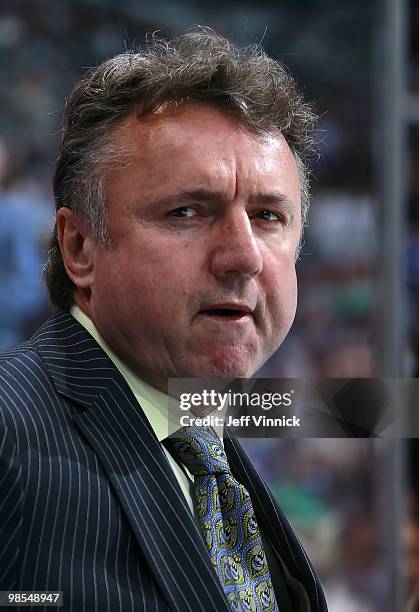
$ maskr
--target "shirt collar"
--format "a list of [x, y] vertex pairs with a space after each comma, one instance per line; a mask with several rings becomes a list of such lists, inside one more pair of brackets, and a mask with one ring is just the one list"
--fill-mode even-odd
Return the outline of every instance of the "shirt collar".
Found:
[[100, 346], [118, 369], [130, 388], [144, 412], [158, 440], [161, 441], [169, 435], [169, 405], [173, 402], [172, 410], [179, 410], [178, 405], [176, 401], [147, 383], [131, 370], [114, 352], [105, 341], [98, 331], [92, 320], [86, 315], [78, 305], [72, 305], [70, 313], [88, 332]]
[[[80, 323], [99, 345], [119, 371], [129, 386], [150, 424], [157, 438], [160, 442], [174, 432], [180, 427], [179, 418], [180, 413], [178, 400], [160, 391], [143, 380], [118, 357], [105, 341], [90, 318], [77, 304], [73, 304], [70, 310], [70, 314]], [[215, 429], [223, 446], [222, 426]], [[224, 419], [227, 406], [223, 406], [223, 411], [219, 413], [220, 418]]]

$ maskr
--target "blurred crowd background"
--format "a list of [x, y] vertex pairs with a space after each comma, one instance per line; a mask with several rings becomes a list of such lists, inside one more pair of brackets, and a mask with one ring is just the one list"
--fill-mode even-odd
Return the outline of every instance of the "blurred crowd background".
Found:
[[[65, 98], [85, 70], [112, 54], [143, 44], [146, 34], [159, 30], [168, 35], [195, 24], [208, 25], [239, 44], [262, 43], [266, 51], [288, 65], [320, 116], [317, 139], [318, 155], [313, 158], [312, 212], [298, 269], [300, 290], [299, 307], [295, 326], [277, 355], [260, 372], [265, 377], [380, 377], [380, 338], [384, 332], [380, 304], [385, 297], [379, 287], [384, 275], [382, 229], [386, 213], [380, 197], [381, 118], [380, 82], [385, 44], [385, 0], [258, 0], [200, 0], [199, 4], [188, 0], [2, 0], [0, 16], [0, 348], [17, 344], [31, 334], [50, 312], [41, 272], [54, 213], [50, 185]], [[396, 551], [386, 531], [388, 460], [393, 451], [384, 440], [318, 440], [247, 440], [243, 441], [307, 546], [324, 583], [331, 612], [396, 612], [389, 594], [389, 572], [399, 572], [409, 597], [419, 583], [419, 487], [416, 476], [419, 454], [415, 441], [405, 445], [406, 482], [399, 517], [402, 550], [395, 563]], [[406, 94], [407, 158], [403, 240], [399, 246], [403, 264], [403, 375], [419, 375], [419, 1], [406, 2], [406, 60], [408, 87]]]

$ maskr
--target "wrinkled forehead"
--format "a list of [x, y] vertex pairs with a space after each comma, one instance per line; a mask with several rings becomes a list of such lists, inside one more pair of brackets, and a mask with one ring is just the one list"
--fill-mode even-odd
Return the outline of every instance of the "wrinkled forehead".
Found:
[[250, 144], [255, 150], [263, 148], [266, 156], [270, 153], [290, 151], [286, 140], [277, 128], [258, 132], [235, 114], [207, 103], [189, 102], [180, 104], [171, 104], [159, 108], [152, 113], [145, 115], [133, 112], [122, 121], [113, 131], [109, 139], [110, 150], [114, 158], [109, 161], [124, 166], [140, 156], [167, 154], [181, 151], [183, 155], [203, 148], [205, 141], [210, 141], [213, 146], [218, 144], [222, 151], [227, 143], [235, 143], [240, 147]]

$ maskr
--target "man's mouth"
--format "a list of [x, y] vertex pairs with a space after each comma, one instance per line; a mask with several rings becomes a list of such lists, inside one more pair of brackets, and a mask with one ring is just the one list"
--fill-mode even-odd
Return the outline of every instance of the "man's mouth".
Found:
[[199, 315], [207, 317], [211, 319], [223, 321], [236, 321], [247, 320], [254, 315], [251, 308], [246, 305], [237, 304], [227, 305], [222, 304], [222, 305], [216, 304], [218, 305], [211, 305], [199, 311]]

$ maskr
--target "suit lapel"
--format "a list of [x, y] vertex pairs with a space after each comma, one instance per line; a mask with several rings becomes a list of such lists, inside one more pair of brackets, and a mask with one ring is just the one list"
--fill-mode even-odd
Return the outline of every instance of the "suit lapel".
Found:
[[126, 382], [103, 351], [81, 325], [69, 313], [61, 312], [52, 316], [33, 339], [49, 371], [58, 392], [77, 404], [73, 417], [74, 422], [96, 453], [119, 500], [140, 547], [170, 608], [181, 612], [201, 609], [218, 611], [229, 609], [203, 541], [194, 523], [187, 504], [162, 448]]
[[263, 530], [276, 554], [282, 558], [291, 574], [299, 580], [305, 587], [314, 611], [320, 611], [327, 610], [322, 590], [314, 571], [302, 546], [264, 481], [259, 475], [235, 437], [229, 429], [225, 427], [224, 442], [226, 451], [231, 469], [237, 480], [243, 484], [250, 494], [258, 522], [263, 525]]

